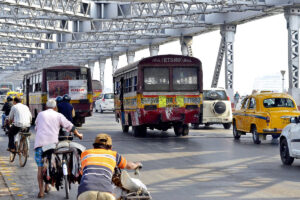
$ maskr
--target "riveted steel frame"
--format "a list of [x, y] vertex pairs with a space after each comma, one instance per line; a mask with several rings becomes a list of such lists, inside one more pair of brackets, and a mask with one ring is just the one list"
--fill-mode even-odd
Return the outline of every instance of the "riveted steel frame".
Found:
[[[283, 0], [201, 0], [187, 0], [157, 1], [153, 0], [135, 1], [121, 1], [61, 0], [1, 0], [0, 5], [0, 49], [7, 55], [15, 55], [17, 59], [10, 61], [0, 60], [0, 66], [13, 69], [18, 68], [27, 69], [46, 67], [56, 64], [80, 64], [121, 55], [129, 51], [135, 51], [175, 40], [185, 35], [192, 36], [218, 29], [220, 25], [232, 23], [237, 24], [282, 12], [284, 7], [300, 4], [300, 0], [287, 2]], [[110, 10], [101, 10], [101, 14], [97, 13], [99, 8], [103, 8], [111, 6]], [[83, 26], [82, 30], [75, 29], [77, 25]], [[232, 81], [228, 81], [228, 87], [232, 87]], [[108, 15], [108, 11], [113, 11], [116, 14]], [[232, 55], [228, 55], [227, 59], [229, 63]], [[227, 42], [227, 48], [232, 48]]]

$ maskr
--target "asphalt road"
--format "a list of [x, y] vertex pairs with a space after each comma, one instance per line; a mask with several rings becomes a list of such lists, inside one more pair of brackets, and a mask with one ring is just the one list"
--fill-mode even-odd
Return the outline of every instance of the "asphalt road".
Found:
[[[122, 134], [120, 125], [116, 123], [112, 113], [95, 113], [93, 117], [87, 118], [86, 123], [80, 130], [84, 135], [83, 141], [74, 140], [79, 142], [88, 148], [92, 147], [93, 140], [98, 133], [107, 133], [111, 135], [113, 140], [113, 148], [123, 155], [129, 160], [142, 162], [144, 166], [140, 178], [148, 187], [154, 200], [193, 200], [197, 199], [208, 200], [235, 200], [239, 199], [248, 200], [258, 199], [283, 200], [289, 200], [300, 199], [300, 160], [296, 160], [292, 166], [288, 167], [282, 165], [280, 160], [278, 143], [269, 138], [260, 145], [253, 144], [251, 135], [242, 136], [240, 141], [235, 141], [232, 137], [232, 130], [224, 130], [222, 126], [213, 126], [206, 128], [201, 127], [197, 130], [191, 130], [188, 137], [176, 137], [172, 129], [167, 132], [150, 131], [147, 138], [135, 138], [130, 134]], [[7, 163], [8, 155], [6, 151], [7, 139], [0, 130], [0, 170], [15, 199], [35, 199], [38, 192], [36, 177], [37, 168], [34, 159], [33, 150], [34, 134], [31, 138], [31, 149], [29, 161], [24, 168], [19, 168], [17, 160], [13, 163]], [[57, 191], [53, 187], [51, 193], [47, 195], [45, 199], [64, 199], [64, 190]], [[71, 194], [71, 199], [76, 199], [77, 191], [77, 185], [72, 185]]]

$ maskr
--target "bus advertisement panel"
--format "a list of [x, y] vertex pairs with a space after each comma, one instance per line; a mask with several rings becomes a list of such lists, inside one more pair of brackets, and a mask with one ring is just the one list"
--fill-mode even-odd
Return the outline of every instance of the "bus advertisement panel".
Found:
[[87, 98], [88, 91], [87, 90], [87, 81], [85, 80], [64, 80], [60, 81], [48, 81], [47, 84], [48, 82], [47, 88], [48, 86], [48, 98], [55, 98], [58, 96], [62, 96], [65, 94], [69, 94], [72, 100], [76, 100], [85, 99]]

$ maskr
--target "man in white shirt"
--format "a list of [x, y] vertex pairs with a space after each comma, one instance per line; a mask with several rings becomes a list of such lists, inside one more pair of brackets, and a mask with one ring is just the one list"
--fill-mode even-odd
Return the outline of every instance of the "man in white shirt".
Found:
[[13, 101], [14, 106], [12, 107], [8, 117], [9, 119], [9, 123], [12, 124], [12, 125], [8, 132], [7, 133], [9, 138], [8, 149], [6, 150], [14, 152], [16, 151], [16, 148], [14, 142], [14, 136], [23, 128], [27, 128], [29, 129], [31, 125], [32, 116], [30, 111], [28, 107], [26, 105], [22, 104], [20, 98], [16, 97], [15, 97]]

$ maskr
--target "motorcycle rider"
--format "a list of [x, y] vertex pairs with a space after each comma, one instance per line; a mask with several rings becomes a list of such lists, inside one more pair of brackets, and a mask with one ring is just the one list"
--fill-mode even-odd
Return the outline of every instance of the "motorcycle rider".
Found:
[[57, 96], [56, 99], [56, 104], [58, 105], [63, 101], [63, 97], [61, 96]]
[[62, 102], [57, 105], [58, 111], [59, 112], [65, 116], [69, 121], [73, 123], [73, 117], [75, 117], [75, 112], [74, 108], [70, 102], [71, 101], [71, 97], [67, 94], [65, 94], [62, 99]]
[[113, 188], [112, 181], [112, 177], [115, 167], [117, 166], [122, 169], [127, 168], [125, 169], [134, 170], [142, 165], [139, 162], [135, 163], [128, 161], [122, 156], [117, 152], [112, 150], [112, 140], [110, 136], [102, 133], [97, 135], [93, 144], [94, 148], [84, 151], [81, 155], [82, 177], [80, 184], [78, 188], [78, 200], [115, 200], [115, 198], [112, 194]]
[[4, 128], [5, 124], [5, 118], [9, 115], [11, 108], [13, 105], [12, 100], [14, 99], [10, 96], [8, 96], [5, 103], [2, 108], [3, 113], [2, 116], [2, 128]]

